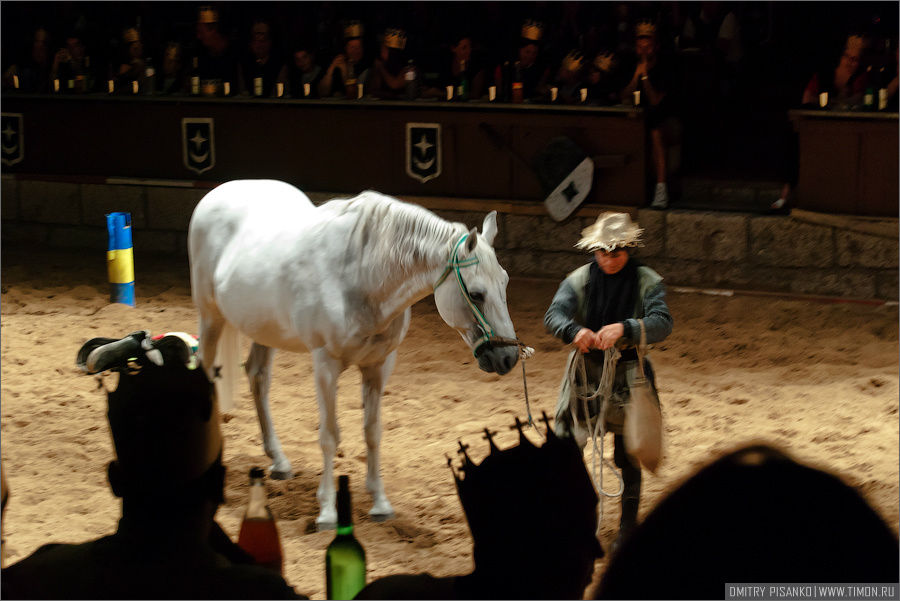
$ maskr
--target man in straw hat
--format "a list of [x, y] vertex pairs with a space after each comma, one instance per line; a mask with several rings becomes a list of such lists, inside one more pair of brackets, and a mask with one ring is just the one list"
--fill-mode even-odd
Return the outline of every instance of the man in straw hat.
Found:
[[[584, 396], [598, 390], [603, 374], [605, 349], [620, 348], [621, 356], [616, 364], [605, 422], [606, 428], [614, 432], [615, 464], [621, 469], [624, 485], [619, 533], [613, 547], [613, 551], [636, 525], [641, 485], [641, 469], [629, 460], [622, 431], [624, 408], [630, 397], [630, 386], [638, 372], [636, 345], [640, 340], [643, 327], [647, 343], [660, 342], [672, 332], [672, 318], [665, 301], [665, 289], [660, 275], [630, 256], [630, 249], [639, 245], [642, 231], [625, 213], [606, 212], [600, 215], [594, 224], [584, 229], [576, 247], [593, 252], [594, 260], [570, 273], [560, 285], [544, 317], [544, 323], [550, 333], [573, 346], [567, 364], [571, 369], [579, 353], [583, 356], [587, 382], [572, 381], [568, 374], [578, 370], [568, 369], [562, 383], [556, 411], [556, 433], [562, 437], [573, 437], [583, 447], [600, 411], [597, 398], [588, 404], [586, 417], [582, 400], [576, 397], [576, 390]], [[644, 370], [656, 394], [655, 380], [650, 362], [644, 358]]]
[[[156, 360], [138, 344], [127, 347], [135, 353], [122, 353], [122, 341], [117, 341], [109, 354], [95, 348], [105, 368], [120, 371], [117, 389], [107, 394], [109, 423], [116, 459], [108, 465], [108, 477], [113, 493], [122, 500], [122, 516], [114, 534], [80, 544], [49, 544], [2, 572], [2, 594], [3, 598], [74, 599], [201, 599], [301, 599], [277, 572], [252, 564], [250, 558], [228, 538], [213, 518], [223, 500], [225, 469], [222, 463], [223, 438], [219, 427], [219, 414], [214, 388], [201, 368], [190, 369], [179, 345], [160, 345], [155, 348], [163, 355]], [[137, 342], [139, 332], [130, 336]]]

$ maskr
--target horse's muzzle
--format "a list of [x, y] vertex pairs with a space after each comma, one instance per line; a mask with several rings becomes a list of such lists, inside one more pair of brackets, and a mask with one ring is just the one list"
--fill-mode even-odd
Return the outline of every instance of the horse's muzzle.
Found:
[[490, 373], [495, 372], [499, 375], [503, 375], [507, 373], [514, 367], [518, 360], [519, 356], [519, 350], [517, 345], [500, 340], [496, 341], [490, 340], [479, 346], [475, 351], [475, 356], [478, 360], [479, 368], [486, 372]]

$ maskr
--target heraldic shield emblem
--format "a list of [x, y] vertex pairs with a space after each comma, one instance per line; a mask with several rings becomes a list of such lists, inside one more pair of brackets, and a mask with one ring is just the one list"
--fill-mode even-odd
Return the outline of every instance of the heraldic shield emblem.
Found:
[[187, 168], [200, 174], [213, 168], [215, 163], [214, 123], [212, 118], [182, 118], [182, 127], [183, 159]]
[[2, 145], [2, 155], [0, 155], [0, 159], [4, 165], [11, 166], [22, 161], [24, 157], [24, 134], [23, 115], [18, 113], [3, 113], [0, 117], [0, 132], [2, 132], [2, 141], [0, 141], [0, 145]]
[[411, 177], [423, 183], [440, 176], [442, 165], [441, 142], [441, 125], [436, 123], [406, 123], [406, 173]]

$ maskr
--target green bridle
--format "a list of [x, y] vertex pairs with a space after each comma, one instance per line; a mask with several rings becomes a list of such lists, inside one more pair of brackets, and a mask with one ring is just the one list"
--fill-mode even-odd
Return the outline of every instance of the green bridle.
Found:
[[455, 271], [459, 288], [465, 301], [474, 315], [483, 335], [473, 349], [473, 355], [477, 357], [477, 352], [481, 346], [496, 338], [494, 330], [472, 299], [462, 278], [460, 268], [478, 264], [480, 259], [475, 255], [460, 262], [458, 256], [458, 250], [468, 237], [469, 233], [465, 233], [459, 240], [452, 251], [447, 265], [442, 274], [433, 287], [435, 291], [445, 281], [451, 270]]

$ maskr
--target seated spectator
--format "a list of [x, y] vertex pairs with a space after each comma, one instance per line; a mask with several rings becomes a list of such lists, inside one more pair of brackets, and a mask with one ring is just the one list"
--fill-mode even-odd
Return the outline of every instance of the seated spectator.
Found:
[[50, 80], [60, 80], [60, 91], [68, 93], [85, 93], [94, 91], [95, 77], [80, 34], [72, 30], [66, 37], [66, 46], [56, 51], [50, 73]]
[[137, 332], [123, 340], [93, 348], [88, 361], [95, 369], [111, 368], [120, 372], [117, 390], [108, 393], [108, 418], [116, 458], [108, 465], [108, 478], [114, 495], [122, 499], [122, 516], [114, 534], [80, 544], [52, 544], [43, 546], [28, 557], [5, 569], [0, 583], [3, 598], [72, 599], [126, 599], [130, 598], [183, 599], [285, 599], [300, 598], [277, 572], [249, 563], [247, 555], [224, 534], [213, 518], [223, 499], [225, 469], [222, 464], [223, 443], [214, 388], [201, 368], [189, 369], [184, 360], [190, 353], [172, 337], [162, 338], [170, 344], [143, 344], [146, 332]]
[[324, 98], [337, 96], [353, 98], [357, 97], [356, 86], [361, 83], [365, 86], [369, 77], [370, 68], [368, 60], [365, 56], [363, 42], [364, 28], [363, 24], [357, 21], [352, 21], [344, 29], [344, 52], [335, 56], [326, 71], [319, 85], [320, 96]]
[[13, 64], [7, 68], [4, 74], [4, 88], [18, 89], [24, 92], [41, 93], [47, 92], [51, 89], [50, 85], [51, 56], [49, 31], [43, 27], [37, 27], [32, 37], [27, 59], [19, 64]]
[[473, 539], [474, 570], [469, 574], [437, 578], [428, 573], [390, 576], [374, 580], [359, 592], [355, 599], [580, 599], [591, 578], [595, 559], [604, 556], [596, 535], [598, 498], [577, 445], [570, 439], [558, 439], [548, 425], [545, 444], [537, 448], [522, 433], [522, 424], [516, 419], [520, 434], [520, 445], [503, 451], [498, 449], [486, 430], [492, 452], [478, 466], [473, 463], [460, 442], [464, 458], [460, 474], [454, 474], [460, 499]]
[[[256, 20], [251, 27], [251, 40], [249, 46], [250, 53], [244, 65], [245, 82], [247, 90], [252, 96], [269, 97], [278, 96], [276, 84], [281, 83], [283, 87], [287, 82], [287, 66], [281, 58], [279, 53], [273, 53], [273, 46], [270, 24], [263, 20]], [[286, 91], [282, 88], [282, 94]]]
[[[581, 93], [583, 87], [587, 93], [587, 83], [582, 77], [584, 58], [581, 54], [576, 51], [572, 51], [564, 57], [559, 68], [555, 79], [553, 85], [557, 90], [557, 97], [554, 101], [564, 104], [582, 104]], [[550, 101], [554, 100], [551, 93]], [[587, 102], [587, 96], [584, 101]]]
[[602, 51], [597, 53], [588, 68], [585, 84], [588, 91], [588, 103], [601, 106], [611, 106], [621, 103], [619, 92], [622, 86], [617, 68], [617, 62], [613, 53], [606, 51]]
[[645, 123], [651, 134], [653, 164], [655, 169], [656, 183], [653, 200], [651, 204], [652, 208], [665, 209], [668, 205], [666, 150], [668, 139], [664, 127], [673, 115], [672, 102], [670, 94], [673, 87], [673, 66], [659, 51], [659, 45], [656, 33], [656, 25], [648, 21], [641, 21], [636, 26], [635, 53], [631, 60], [633, 73], [630, 80], [621, 92], [621, 100], [623, 104], [635, 103], [635, 91], [640, 93], [639, 103], [645, 110]]
[[195, 36], [200, 43], [198, 54], [198, 75], [200, 79], [200, 94], [206, 96], [229, 95], [236, 93], [244, 87], [240, 70], [239, 57], [221, 27], [218, 11], [208, 6], [204, 6], [199, 9]]
[[514, 82], [516, 77], [522, 84], [522, 94], [525, 102], [548, 97], [549, 91], [550, 67], [546, 66], [540, 52], [540, 42], [543, 36], [543, 26], [533, 21], [526, 21], [522, 28], [515, 67]]
[[394, 28], [388, 28], [383, 34], [378, 56], [375, 58], [369, 90], [370, 95], [376, 98], [387, 99], [396, 99], [401, 97], [404, 93], [406, 85], [406, 67], [407, 63], [405, 53], [407, 38], [405, 31]]
[[163, 56], [162, 70], [159, 85], [159, 89], [160, 93], [168, 95], [177, 94], [186, 94], [188, 91], [188, 81], [183, 60], [183, 51], [181, 45], [175, 42], [169, 42], [166, 46]]
[[[479, 61], [473, 59], [473, 42], [469, 34], [462, 30], [457, 28], [452, 35], [449, 48], [450, 52], [442, 66], [440, 78], [441, 89], [439, 97], [446, 98], [445, 90], [447, 86], [454, 86], [454, 98], [459, 99], [460, 96], [464, 96], [463, 100], [479, 99], [485, 94], [485, 71]], [[459, 86], [464, 86], [464, 92], [460, 94]]]
[[320, 83], [324, 75], [324, 70], [316, 62], [314, 49], [308, 46], [299, 46], [292, 54], [292, 64], [289, 70], [290, 93], [293, 98], [318, 97]]
[[612, 557], [595, 593], [597, 599], [726, 599], [726, 583], [896, 583], [898, 579], [898, 542], [891, 530], [859, 493], [831, 474], [798, 463], [779, 451], [763, 444], [734, 451], [704, 467], [660, 502]]
[[845, 109], [854, 107], [861, 104], [866, 86], [865, 72], [861, 65], [861, 59], [866, 45], [863, 36], [856, 34], [851, 34], [847, 39], [842, 53], [835, 67], [829, 66], [817, 71], [808, 82], [803, 94], [802, 101], [803, 105], [820, 106], [820, 93], [828, 93], [827, 105]]

